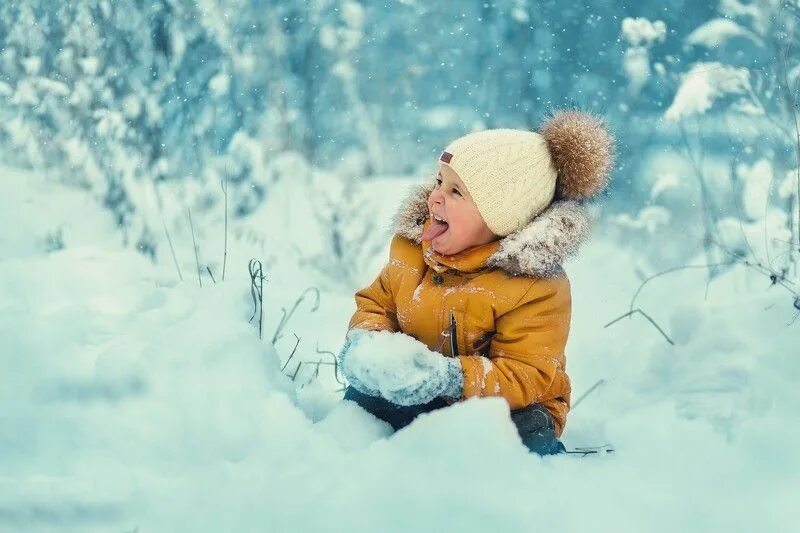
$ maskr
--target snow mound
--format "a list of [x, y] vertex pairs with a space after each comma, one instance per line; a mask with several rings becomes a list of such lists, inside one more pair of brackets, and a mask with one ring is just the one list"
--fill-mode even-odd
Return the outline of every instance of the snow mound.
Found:
[[[632, 271], [635, 261], [615, 244], [598, 237], [568, 269], [575, 302], [567, 357], [576, 398], [600, 378], [605, 382], [572, 410], [563, 438], [568, 447], [612, 443], [615, 454], [582, 460], [568, 456], [538, 458], [522, 446], [502, 398], [472, 399], [422, 416], [397, 433], [350, 402], [343, 402], [331, 376], [332, 409], [309, 417], [297, 400], [306, 377], [301, 370], [294, 382], [281, 371], [296, 335], [302, 340], [289, 374], [305, 350], [305, 359], [321, 357], [315, 342], [327, 336], [341, 342], [353, 305], [353, 296], [323, 292], [316, 314], [298, 312], [274, 347], [270, 340], [275, 325], [306, 286], [306, 271], [280, 277], [273, 271], [264, 288], [264, 340], [253, 323], [246, 263], [232, 262], [226, 281], [199, 287], [192, 281], [179, 282], [171, 264], [161, 266], [103, 240], [102, 233], [82, 235], [83, 243], [52, 250], [30, 247], [13, 233], [33, 239], [37, 221], [22, 217], [19, 225], [0, 225], [0, 242], [17, 244], [0, 258], [0, 531], [240, 531], [486, 531], [486, 524], [503, 531], [526, 531], [554, 524], [562, 531], [786, 531], [796, 522], [794, 503], [800, 499], [800, 460], [792, 447], [800, 438], [796, 417], [800, 376], [796, 347], [799, 321], [788, 291], [745, 268], [722, 271], [708, 287], [704, 270], [689, 270], [653, 279], [635, 300], [672, 337], [672, 345], [640, 315], [601, 326], [626, 311], [637, 282]], [[392, 357], [417, 346], [400, 335], [385, 341], [377, 334], [382, 353], [369, 352], [370, 357]], [[65, 197], [64, 223], [84, 215]], [[34, 197], [58, 210], [59, 198]]]

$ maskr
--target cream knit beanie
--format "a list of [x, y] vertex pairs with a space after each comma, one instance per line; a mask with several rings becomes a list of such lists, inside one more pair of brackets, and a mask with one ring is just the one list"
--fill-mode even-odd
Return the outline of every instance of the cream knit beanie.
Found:
[[581, 199], [590, 197], [605, 187], [613, 159], [613, 139], [598, 118], [583, 112], [571, 110], [555, 112], [545, 123], [541, 133], [511, 129], [494, 129], [470, 133], [451, 142], [441, 154], [439, 160], [453, 169], [466, 186], [489, 229], [498, 236], [504, 236], [519, 230], [551, 204], [554, 198]]

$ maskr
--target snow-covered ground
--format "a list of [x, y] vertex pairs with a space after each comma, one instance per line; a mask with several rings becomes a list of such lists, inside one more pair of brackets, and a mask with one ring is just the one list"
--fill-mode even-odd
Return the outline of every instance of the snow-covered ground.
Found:
[[[672, 346], [641, 315], [602, 327], [626, 311], [639, 282], [634, 273], [634, 258], [612, 243], [600, 226], [591, 245], [567, 269], [573, 288], [574, 313], [567, 355], [576, 399], [600, 379], [604, 381], [571, 412], [563, 438], [568, 448], [611, 443], [615, 453], [581, 459], [575, 456], [539, 458], [521, 445], [501, 399], [471, 400], [423, 417], [391, 437], [389, 427], [341, 398], [331, 366], [321, 366], [317, 378], [308, 364], [291, 380], [298, 361], [331, 360], [323, 351], [338, 352], [354, 304], [352, 291], [322, 285], [318, 308], [308, 292], [273, 347], [271, 340], [283, 313], [320, 275], [300, 267], [287, 252], [265, 262], [263, 341], [254, 325], [247, 260], [264, 252], [246, 240], [230, 239], [227, 280], [198, 286], [188, 256], [180, 283], [170, 257], [157, 264], [117, 244], [112, 220], [79, 193], [41, 182], [34, 174], [3, 170], [0, 209], [0, 531], [8, 531], [672, 531], [789, 531], [796, 527], [800, 485], [799, 427], [800, 323], [788, 292], [739, 267], [706, 285], [703, 269], [681, 271], [649, 282], [636, 301], [676, 343]], [[376, 228], [383, 228], [407, 180], [384, 179], [365, 187], [365, 198], [380, 205]], [[263, 213], [302, 212], [309, 196], [300, 186], [274, 193]], [[302, 230], [260, 229], [290, 250], [304, 247]], [[207, 253], [219, 246], [218, 235], [204, 234], [198, 244]], [[186, 237], [173, 236], [187, 255]], [[387, 247], [369, 263], [379, 266]], [[292, 361], [286, 362], [297, 340], [301, 339]], [[364, 286], [378, 270], [359, 279]]]

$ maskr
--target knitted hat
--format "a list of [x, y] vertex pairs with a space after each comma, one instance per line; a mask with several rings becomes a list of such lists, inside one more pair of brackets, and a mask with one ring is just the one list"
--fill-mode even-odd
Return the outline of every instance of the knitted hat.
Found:
[[583, 112], [570, 110], [555, 112], [542, 126], [541, 133], [511, 129], [494, 129], [470, 133], [451, 142], [441, 154], [439, 160], [453, 169], [466, 186], [487, 226], [496, 235], [505, 236], [521, 229], [532, 219], [549, 206], [554, 199], [583, 199], [591, 197], [606, 187], [614, 156], [613, 139], [599, 118]]

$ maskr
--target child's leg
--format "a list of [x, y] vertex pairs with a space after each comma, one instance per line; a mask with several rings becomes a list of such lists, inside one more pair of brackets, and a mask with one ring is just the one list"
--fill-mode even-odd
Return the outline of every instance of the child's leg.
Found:
[[540, 404], [533, 404], [524, 408], [511, 411], [511, 417], [524, 444], [532, 451], [540, 455], [550, 455], [565, 452], [565, 446], [555, 437], [555, 426], [550, 412]]
[[427, 404], [412, 406], [401, 406], [394, 404], [383, 398], [370, 396], [362, 393], [353, 388], [348, 386], [345, 391], [344, 399], [353, 401], [364, 409], [378, 418], [387, 422], [396, 430], [406, 426], [412, 422], [418, 415], [445, 407], [449, 404], [439, 397]]

